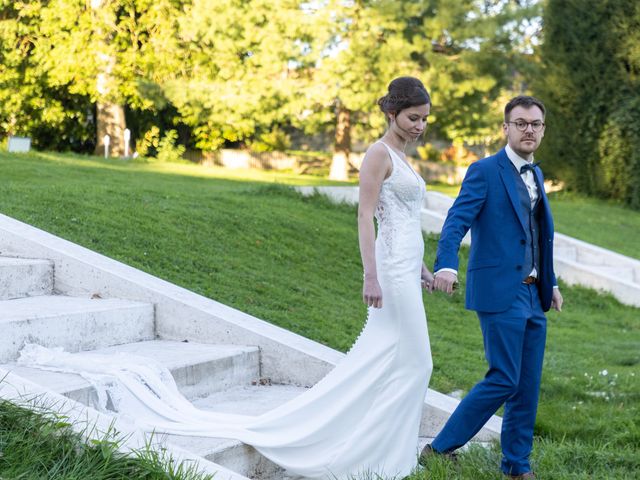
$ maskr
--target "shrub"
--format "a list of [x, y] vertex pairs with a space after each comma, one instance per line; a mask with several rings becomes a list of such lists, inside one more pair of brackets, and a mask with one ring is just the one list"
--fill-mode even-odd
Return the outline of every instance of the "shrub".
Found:
[[159, 142], [157, 152], [157, 156], [158, 160], [166, 162], [176, 162], [182, 160], [182, 156], [185, 151], [185, 147], [182, 145], [176, 145], [176, 141], [178, 137], [176, 130], [168, 130]]

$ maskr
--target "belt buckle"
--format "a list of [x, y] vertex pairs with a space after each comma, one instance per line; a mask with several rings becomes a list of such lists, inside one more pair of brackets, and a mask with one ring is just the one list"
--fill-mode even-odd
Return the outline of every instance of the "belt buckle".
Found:
[[536, 283], [537, 279], [536, 277], [532, 276], [527, 276], [523, 281], [523, 283], [529, 285], [535, 283]]

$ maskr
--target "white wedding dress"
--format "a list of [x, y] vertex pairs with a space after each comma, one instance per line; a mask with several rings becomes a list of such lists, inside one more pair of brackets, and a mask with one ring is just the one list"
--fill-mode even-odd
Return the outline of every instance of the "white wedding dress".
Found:
[[383, 294], [383, 308], [370, 308], [367, 322], [361, 334], [347, 355], [330, 373], [312, 388], [277, 408], [259, 416], [247, 416], [198, 410], [180, 394], [169, 372], [145, 358], [138, 358], [129, 354], [101, 355], [89, 353], [69, 354], [58, 350], [27, 344], [18, 363], [58, 371], [80, 373], [95, 384], [102, 407], [122, 412], [141, 428], [174, 434], [234, 438], [253, 446], [262, 454], [291, 473], [312, 479], [343, 480], [357, 478], [401, 478], [411, 473], [417, 465], [419, 425], [432, 365], [420, 277], [424, 249], [420, 219], [420, 213], [425, 187], [423, 180], [385, 144], [392, 160], [393, 171], [382, 185], [376, 215], [378, 226], [376, 245], [377, 271]]

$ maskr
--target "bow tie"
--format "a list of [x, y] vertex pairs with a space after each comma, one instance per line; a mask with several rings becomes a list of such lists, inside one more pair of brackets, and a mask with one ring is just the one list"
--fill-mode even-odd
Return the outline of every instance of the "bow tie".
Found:
[[519, 173], [522, 174], [526, 173], [529, 170], [533, 172], [536, 166], [537, 167], [538, 166], [540, 162], [536, 162], [534, 163], [528, 163], [522, 166], [520, 169]]

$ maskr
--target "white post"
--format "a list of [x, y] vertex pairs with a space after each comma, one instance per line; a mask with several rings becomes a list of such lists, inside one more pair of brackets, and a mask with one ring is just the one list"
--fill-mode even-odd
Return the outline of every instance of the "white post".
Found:
[[131, 132], [128, 128], [124, 130], [124, 157], [127, 158], [129, 157], [129, 144], [131, 136]]
[[103, 138], [104, 148], [104, 154], [105, 158], [108, 158], [109, 157], [109, 153], [110, 137], [107, 133]]

